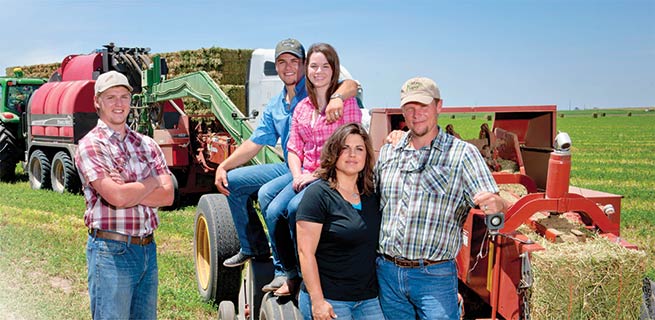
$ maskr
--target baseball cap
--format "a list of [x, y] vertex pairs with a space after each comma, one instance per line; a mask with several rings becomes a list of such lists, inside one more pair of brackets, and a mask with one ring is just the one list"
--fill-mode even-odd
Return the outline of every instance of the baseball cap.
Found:
[[305, 50], [301, 43], [298, 40], [289, 38], [281, 41], [276, 45], [275, 54], [275, 59], [277, 59], [280, 55], [284, 53], [288, 53], [292, 54], [297, 57], [303, 59], [305, 58]]
[[409, 102], [418, 102], [422, 104], [428, 104], [435, 99], [440, 99], [440, 93], [439, 89], [434, 81], [428, 78], [422, 77], [416, 77], [406, 81], [401, 88], [401, 92], [400, 96], [401, 100], [401, 106], [402, 106]]
[[133, 89], [129, 84], [128, 80], [126, 76], [116, 71], [110, 71], [100, 75], [96, 80], [95, 85], [95, 96], [105, 91], [110, 88], [117, 86], [123, 86], [129, 89], [130, 93]]

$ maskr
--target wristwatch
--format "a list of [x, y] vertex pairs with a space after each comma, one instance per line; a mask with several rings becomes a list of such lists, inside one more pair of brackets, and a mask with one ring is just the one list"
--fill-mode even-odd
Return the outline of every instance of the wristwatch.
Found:
[[335, 93], [331, 95], [330, 98], [330, 99], [334, 99], [338, 98], [342, 100], [343, 101], [344, 101], [344, 97], [340, 94], [339, 93]]

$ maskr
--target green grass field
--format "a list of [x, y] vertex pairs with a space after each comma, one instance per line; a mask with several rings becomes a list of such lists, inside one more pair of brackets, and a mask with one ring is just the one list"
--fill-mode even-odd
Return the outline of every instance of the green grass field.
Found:
[[[12, 184], [0, 183], [0, 318], [15, 319], [89, 319], [85, 253], [86, 231], [83, 223], [84, 199], [78, 195], [62, 195], [48, 191], [33, 191], [25, 181]], [[653, 217], [655, 209], [655, 114], [632, 109], [632, 116], [628, 118], [626, 110], [562, 112], [566, 115], [558, 120], [558, 129], [569, 133], [573, 141], [573, 163], [571, 183], [577, 186], [624, 195], [621, 213], [622, 221], [622, 237], [646, 250], [651, 258], [648, 274], [655, 279], [655, 221]], [[157, 233], [160, 279], [159, 302], [159, 319], [207, 319], [216, 317], [216, 308], [201, 301], [197, 293], [192, 250], [194, 207], [187, 207], [181, 210], [160, 212], [161, 226]], [[480, 115], [473, 121], [470, 116], [453, 119], [442, 117], [441, 124], [453, 123], [464, 139], [476, 137], [485, 115]], [[592, 118], [592, 112], [598, 112], [598, 118]], [[607, 112], [604, 118], [600, 112]]]

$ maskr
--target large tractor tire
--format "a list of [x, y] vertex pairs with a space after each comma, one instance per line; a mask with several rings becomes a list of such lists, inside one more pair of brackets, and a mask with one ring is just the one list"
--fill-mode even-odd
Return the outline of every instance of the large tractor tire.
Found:
[[79, 193], [81, 186], [80, 178], [72, 160], [66, 151], [59, 151], [54, 157], [52, 161], [50, 179], [53, 190], [59, 193], [69, 192], [70, 193]]
[[17, 163], [19, 162], [19, 156], [21, 153], [17, 146], [17, 142], [15, 136], [0, 122], [0, 182], [13, 182], [16, 178], [15, 172]]
[[655, 283], [647, 277], [643, 281], [643, 298], [642, 302], [640, 320], [651, 320], [655, 319]]
[[296, 300], [289, 297], [278, 297], [269, 292], [264, 296], [259, 317], [259, 320], [299, 320], [303, 319], [299, 309], [298, 309]]
[[170, 206], [162, 207], [161, 210], [168, 211], [172, 211], [177, 209], [180, 208], [181, 200], [179, 189], [178, 179], [176, 177], [174, 173], [171, 176], [174, 194], [174, 198], [173, 202]]
[[194, 238], [194, 258], [196, 270], [196, 278], [199, 292], [204, 300], [217, 304], [224, 300], [230, 300], [235, 306], [237, 303], [241, 274], [241, 268], [228, 268], [223, 266], [223, 261], [237, 253], [240, 248], [226, 196], [219, 194], [206, 194], [200, 198], [195, 219]]
[[270, 259], [266, 261], [258, 261], [252, 258], [246, 265], [246, 272], [242, 287], [239, 296], [239, 311], [249, 309], [249, 314], [259, 316], [263, 298], [265, 294], [262, 290], [264, 286], [272, 281], [274, 276], [274, 267], [272, 262]]
[[29, 182], [32, 189], [36, 190], [43, 189], [47, 189], [51, 188], [50, 177], [50, 169], [51, 167], [50, 162], [45, 154], [40, 150], [35, 150], [31, 155], [28, 162], [28, 168]]

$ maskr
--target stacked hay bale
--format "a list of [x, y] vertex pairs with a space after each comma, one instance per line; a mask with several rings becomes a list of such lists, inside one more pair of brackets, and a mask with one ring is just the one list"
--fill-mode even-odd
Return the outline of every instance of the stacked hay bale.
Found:
[[[218, 84], [221, 89], [244, 115], [246, 113], [245, 96], [245, 83], [247, 75], [248, 64], [253, 50], [245, 49], [228, 49], [216, 47], [212, 47], [207, 49], [203, 48], [195, 50], [188, 50], [159, 54], [166, 59], [169, 70], [167, 77], [170, 78], [197, 71], [205, 71]], [[192, 114], [211, 114], [209, 107], [191, 98], [184, 98], [187, 113]]]
[[[22, 66], [20, 67], [24, 73], [24, 77], [42, 78], [49, 79], [52, 74], [60, 67], [60, 63], [52, 63], [48, 64], [42, 64], [26, 66]], [[8, 76], [14, 76], [14, 68], [17, 68], [18, 66], [8, 67], [5, 70], [5, 74]]]
[[[253, 50], [247, 49], [229, 49], [216, 47], [187, 50], [173, 52], [158, 54], [166, 59], [169, 70], [167, 77], [171, 78], [196, 71], [205, 71], [215, 81], [242, 113], [246, 114], [245, 97], [245, 84], [249, 61]], [[61, 63], [51, 63], [26, 66], [21, 66], [25, 77], [36, 77], [48, 79], [59, 67]], [[189, 114], [211, 114], [209, 107], [191, 98], [184, 99], [186, 110]], [[7, 76], [12, 76], [15, 67], [7, 67], [6, 72]]]
[[646, 252], [627, 249], [602, 237], [593, 236], [585, 242], [551, 243], [524, 226], [519, 229], [530, 238], [544, 247], [544, 251], [533, 252], [531, 261], [534, 277], [530, 300], [531, 315], [533, 319], [638, 319], [642, 300], [642, 283], [646, 268]]

